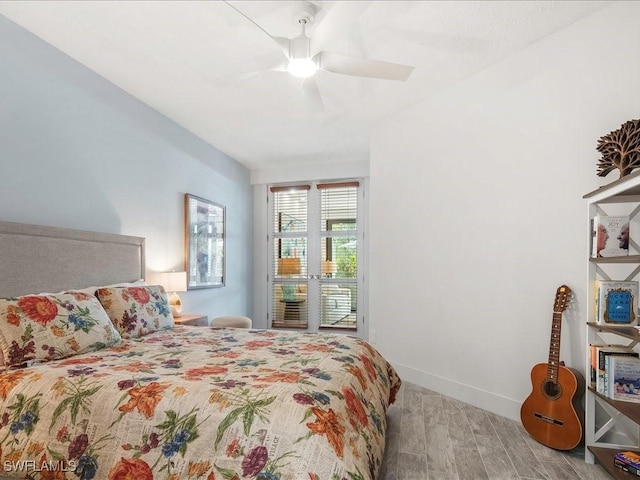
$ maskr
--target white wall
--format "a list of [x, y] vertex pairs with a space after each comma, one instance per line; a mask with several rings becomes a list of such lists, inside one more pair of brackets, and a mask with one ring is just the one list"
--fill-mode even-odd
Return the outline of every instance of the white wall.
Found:
[[0, 220], [141, 236], [146, 238], [148, 269], [160, 271], [183, 268], [183, 196], [188, 192], [225, 205], [227, 214], [226, 287], [181, 293], [185, 312], [206, 314], [210, 317], [230, 313], [251, 315], [252, 225], [252, 192], [247, 169], [102, 78], [0, 15]]
[[585, 310], [592, 304], [586, 295], [587, 277], [588, 225], [584, 194], [617, 178], [616, 172], [603, 179], [596, 176], [597, 140], [628, 120], [638, 118], [640, 66], [640, 2], [616, 2], [605, 9], [541, 41], [378, 126], [373, 136], [371, 152], [370, 313], [378, 349], [396, 365], [403, 378], [517, 420], [521, 404], [531, 390], [529, 375], [534, 363], [547, 363], [553, 302], [557, 287], [566, 283], [576, 294], [563, 320], [561, 358], [584, 373]]

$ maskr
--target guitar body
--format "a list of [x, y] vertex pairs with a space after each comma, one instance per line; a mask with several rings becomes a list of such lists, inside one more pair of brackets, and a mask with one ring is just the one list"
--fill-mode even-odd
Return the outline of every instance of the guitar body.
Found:
[[580, 444], [583, 439], [583, 421], [584, 415], [581, 402], [585, 386], [585, 381], [583, 376], [575, 370], [561, 365], [557, 366], [557, 382], [549, 381], [548, 376], [549, 364], [541, 363], [534, 366], [531, 372], [532, 391], [521, 407], [521, 420], [524, 427], [533, 438], [540, 443], [554, 449], [561, 450], [571, 450]]

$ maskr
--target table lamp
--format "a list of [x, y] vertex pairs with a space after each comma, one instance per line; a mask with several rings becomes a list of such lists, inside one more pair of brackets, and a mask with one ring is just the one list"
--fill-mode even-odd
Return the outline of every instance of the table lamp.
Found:
[[278, 275], [297, 275], [301, 273], [301, 265], [300, 258], [278, 258]]
[[177, 272], [173, 271], [171, 272], [166, 272], [161, 274], [161, 283], [167, 293], [171, 292], [169, 299], [169, 303], [171, 311], [174, 317], [180, 317], [182, 310], [182, 303], [180, 298], [177, 293], [187, 291], [187, 279], [186, 272]]
[[337, 263], [330, 260], [327, 260], [322, 262], [321, 266], [321, 270], [322, 274], [329, 277], [336, 273], [337, 271]]

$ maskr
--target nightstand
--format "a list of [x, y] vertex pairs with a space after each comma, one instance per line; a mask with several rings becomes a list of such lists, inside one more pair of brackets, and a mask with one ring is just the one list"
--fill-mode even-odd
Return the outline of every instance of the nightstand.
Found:
[[204, 326], [209, 326], [209, 323], [207, 315], [197, 314], [184, 314], [179, 317], [174, 317], [174, 321], [175, 325], [181, 325]]

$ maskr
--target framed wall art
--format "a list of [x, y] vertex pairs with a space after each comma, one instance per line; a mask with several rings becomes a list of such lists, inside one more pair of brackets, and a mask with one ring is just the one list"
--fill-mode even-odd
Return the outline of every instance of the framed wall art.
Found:
[[185, 269], [187, 273], [187, 286], [189, 290], [196, 289], [222, 287], [225, 283], [225, 207], [208, 200], [186, 193], [185, 198]]

